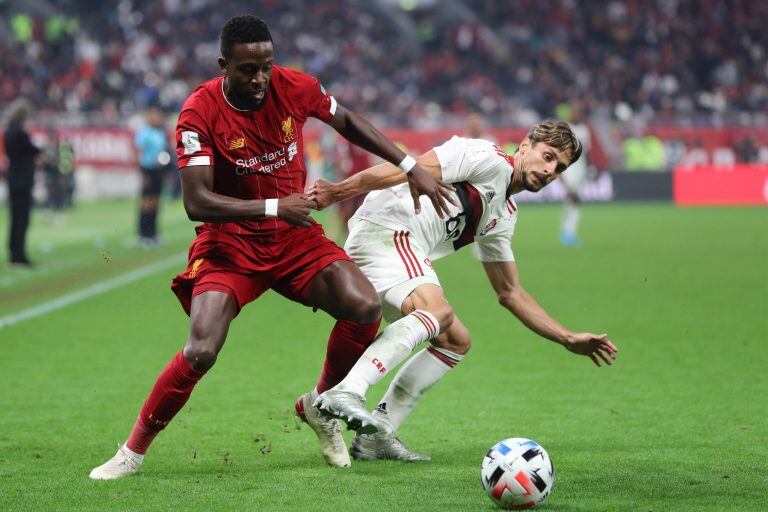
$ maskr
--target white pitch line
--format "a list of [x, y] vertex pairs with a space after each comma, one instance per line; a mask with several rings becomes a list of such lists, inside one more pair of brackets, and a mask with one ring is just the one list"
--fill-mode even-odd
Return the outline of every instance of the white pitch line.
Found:
[[63, 295], [57, 298], [22, 311], [2, 317], [0, 317], [0, 329], [6, 328], [23, 321], [38, 317], [63, 308], [78, 302], [139, 280], [166, 268], [172, 265], [177, 265], [185, 260], [186, 255], [182, 253], [138, 268], [124, 274], [99, 282], [80, 290]]

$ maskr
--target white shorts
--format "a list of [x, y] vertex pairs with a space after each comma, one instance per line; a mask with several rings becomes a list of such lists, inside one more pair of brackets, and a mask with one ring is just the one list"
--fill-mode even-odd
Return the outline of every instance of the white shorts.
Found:
[[349, 234], [344, 247], [345, 251], [360, 268], [373, 285], [379, 295], [382, 305], [384, 319], [391, 322], [402, 317], [401, 306], [404, 300], [419, 286], [423, 284], [441, 285], [430, 261], [426, 250], [418, 239], [413, 238], [411, 233], [405, 229], [401, 230], [394, 230], [363, 219], [354, 218], [349, 221]]

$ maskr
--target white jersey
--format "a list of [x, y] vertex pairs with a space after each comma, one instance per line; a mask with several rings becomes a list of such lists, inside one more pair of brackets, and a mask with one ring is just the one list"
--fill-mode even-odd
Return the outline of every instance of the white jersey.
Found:
[[474, 256], [481, 261], [515, 261], [510, 244], [517, 216], [517, 207], [514, 201], [506, 196], [513, 174], [512, 158], [496, 145], [483, 139], [471, 139], [455, 136], [442, 145], [434, 148], [441, 165], [443, 181], [453, 184], [457, 190], [454, 194], [459, 206], [448, 204], [449, 218], [440, 219], [430, 199], [425, 196], [421, 197], [421, 214], [415, 214], [409, 188], [407, 183], [387, 189], [369, 193], [353, 217], [350, 226], [358, 218], [393, 230], [410, 232], [414, 240], [418, 240], [427, 253], [430, 260], [436, 260], [474, 242]]

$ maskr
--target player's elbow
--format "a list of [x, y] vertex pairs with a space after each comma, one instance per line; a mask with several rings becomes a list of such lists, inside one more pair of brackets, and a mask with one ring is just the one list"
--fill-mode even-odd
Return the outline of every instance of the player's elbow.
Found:
[[199, 201], [196, 201], [191, 198], [184, 196], [183, 202], [184, 208], [189, 220], [194, 221], [204, 221], [202, 208], [201, 207]]
[[497, 298], [500, 305], [506, 308], [508, 308], [512, 305], [519, 302], [524, 292], [521, 288], [514, 288], [512, 289], [504, 290], [497, 293]]

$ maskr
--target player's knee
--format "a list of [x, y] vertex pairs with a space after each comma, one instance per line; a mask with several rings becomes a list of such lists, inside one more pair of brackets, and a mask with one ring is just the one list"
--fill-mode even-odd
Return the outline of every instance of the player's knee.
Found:
[[453, 322], [454, 318], [454, 312], [451, 306], [447, 303], [444, 303], [436, 307], [431, 308], [431, 312], [435, 317], [438, 321], [440, 326], [440, 331], [442, 332], [449, 328]]
[[380, 301], [377, 295], [373, 294], [373, 295], [364, 297], [356, 301], [353, 312], [354, 320], [360, 323], [371, 323], [377, 321], [381, 316], [381, 306]]
[[198, 371], [208, 371], [215, 363], [217, 358], [218, 352], [214, 347], [208, 344], [190, 344], [189, 342], [183, 351], [183, 356], [192, 367]]

